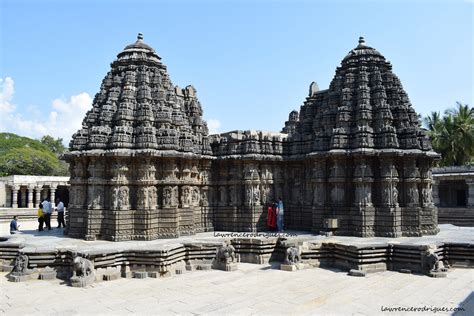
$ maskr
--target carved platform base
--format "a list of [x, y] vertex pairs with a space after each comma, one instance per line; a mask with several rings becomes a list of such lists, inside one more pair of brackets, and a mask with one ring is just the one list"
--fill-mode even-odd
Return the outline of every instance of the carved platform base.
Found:
[[301, 270], [305, 268], [305, 265], [301, 263], [296, 264], [291, 265], [285, 264], [281, 264], [280, 266], [280, 270], [287, 271], [292, 271]]
[[51, 280], [56, 279], [57, 275], [57, 271], [52, 268], [48, 266], [47, 265], [39, 274], [39, 279], [44, 280]]
[[213, 269], [215, 269], [225, 271], [234, 271], [238, 270], [238, 266], [237, 263], [227, 263], [229, 264], [217, 262], [213, 264]]
[[23, 282], [25, 281], [38, 279], [39, 275], [38, 271], [35, 270], [30, 273], [26, 274], [19, 274], [15, 272], [10, 273], [8, 276], [8, 280], [11, 282]]
[[0, 267], [1, 270], [0, 271], [5, 272], [11, 272], [13, 270], [14, 266], [10, 264], [6, 263], [3, 263]]
[[443, 278], [447, 277], [447, 269], [443, 269], [439, 271], [432, 271], [428, 272], [428, 276], [435, 278]]
[[71, 286], [74, 287], [85, 287], [95, 282], [95, 274], [93, 273], [91, 274], [87, 276], [75, 277], [71, 277], [70, 282], [71, 280]]
[[148, 277], [148, 273], [145, 271], [135, 271], [137, 272], [133, 272], [132, 275], [133, 278], [142, 279], [144, 279]]
[[362, 270], [351, 269], [348, 274], [349, 275], [351, 276], [364, 277], [366, 276], [367, 272]]
[[121, 278], [121, 271], [118, 269], [107, 268], [107, 269], [103, 275], [102, 277], [103, 281], [109, 281], [116, 280]]
[[187, 260], [185, 267], [187, 271], [202, 270], [211, 270], [212, 268], [212, 261], [204, 260], [189, 260], [188, 262]]

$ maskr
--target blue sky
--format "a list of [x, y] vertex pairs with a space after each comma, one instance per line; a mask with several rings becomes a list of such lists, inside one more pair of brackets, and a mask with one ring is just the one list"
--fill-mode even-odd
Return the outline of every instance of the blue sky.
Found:
[[145, 42], [154, 47], [166, 65], [173, 83], [182, 87], [193, 83], [203, 107], [205, 119], [212, 120], [212, 128], [221, 132], [237, 129], [258, 129], [279, 131], [291, 110], [298, 109], [307, 95], [310, 82], [315, 80], [321, 89], [327, 88], [341, 59], [355, 46], [360, 35], [365, 36], [367, 44], [379, 50], [393, 65], [394, 72], [399, 76], [417, 112], [424, 114], [453, 107], [457, 101], [473, 105], [473, 1], [465, 1], [199, 1], [44, 1], [0, 0], [0, 79], [0, 132], [7, 131], [35, 137], [46, 133], [67, 139], [79, 127], [83, 116], [116, 55], [128, 44], [134, 42], [139, 31], [144, 33]]

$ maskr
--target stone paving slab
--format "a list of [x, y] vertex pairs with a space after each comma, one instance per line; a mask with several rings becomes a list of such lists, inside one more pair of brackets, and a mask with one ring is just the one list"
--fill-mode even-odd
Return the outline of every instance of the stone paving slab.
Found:
[[[121, 279], [116, 281], [96, 283], [87, 288], [75, 288], [64, 286], [61, 280], [34, 281], [21, 283], [8, 282], [5, 273], [0, 273], [0, 312], [9, 315], [25, 314], [46, 315], [88, 315], [93, 314], [116, 315], [127, 314], [150, 315], [217, 315], [284, 314], [307, 315], [414, 315], [418, 313], [399, 313], [381, 312], [382, 307], [423, 307], [452, 308], [460, 305], [466, 310], [458, 315], [472, 315], [474, 311], [474, 274], [469, 269], [455, 269], [450, 272], [448, 278], [439, 279], [418, 275], [408, 275], [389, 271], [371, 275], [365, 278], [354, 278], [339, 270], [315, 269], [301, 270], [290, 273], [274, 269], [267, 265], [245, 264], [239, 263], [239, 270], [231, 273], [216, 270], [204, 271], [197, 271], [167, 278], [155, 279]], [[438, 315], [452, 314], [437, 312]]]

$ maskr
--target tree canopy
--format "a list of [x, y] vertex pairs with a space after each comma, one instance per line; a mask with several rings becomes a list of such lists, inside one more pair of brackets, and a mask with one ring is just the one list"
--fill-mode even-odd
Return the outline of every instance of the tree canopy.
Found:
[[429, 132], [434, 150], [440, 153], [442, 157], [440, 164], [444, 166], [451, 165], [465, 165], [474, 163], [474, 109], [468, 105], [457, 102], [457, 107], [445, 111], [443, 115], [438, 112], [433, 112], [424, 119], [424, 123]]
[[0, 133], [0, 176], [17, 175], [32, 175], [57, 176], [68, 175], [68, 165], [64, 162], [59, 160], [58, 155], [61, 148], [56, 143], [54, 148], [59, 152], [54, 152], [50, 149], [50, 145], [60, 140], [55, 140], [51, 136], [47, 136], [46, 141], [52, 141], [46, 145], [39, 141], [25, 137], [10, 133]]
[[66, 151], [66, 147], [63, 144], [63, 139], [61, 138], [54, 139], [54, 138], [48, 135], [46, 135], [41, 138], [41, 143], [45, 145], [54, 153], [58, 155], [63, 153]]

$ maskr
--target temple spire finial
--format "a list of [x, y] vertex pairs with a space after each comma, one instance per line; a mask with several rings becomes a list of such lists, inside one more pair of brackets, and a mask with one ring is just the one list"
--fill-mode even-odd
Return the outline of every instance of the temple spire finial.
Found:
[[143, 33], [139, 32], [137, 36], [137, 41], [143, 41]]
[[358, 43], [360, 44], [358, 45], [365, 45], [365, 40], [363, 36], [360, 36], [359, 39]]

